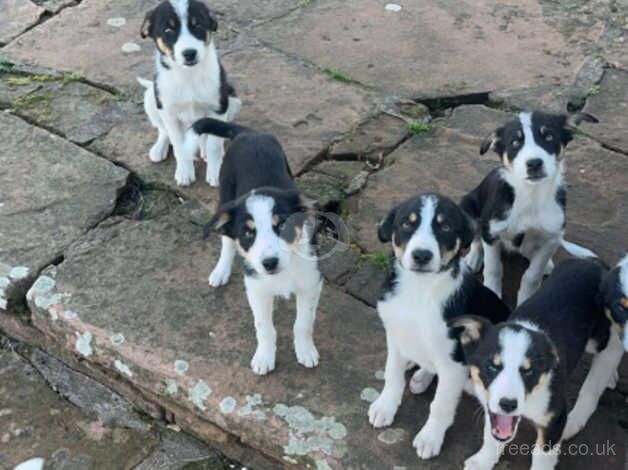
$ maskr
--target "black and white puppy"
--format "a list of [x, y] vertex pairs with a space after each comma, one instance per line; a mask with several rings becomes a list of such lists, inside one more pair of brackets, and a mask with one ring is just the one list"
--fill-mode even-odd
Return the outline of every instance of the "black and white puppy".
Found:
[[[476, 395], [485, 410], [484, 440], [482, 448], [465, 462], [465, 470], [490, 470], [498, 461], [506, 443], [515, 437], [521, 418], [526, 418], [536, 427], [537, 437], [531, 468], [535, 470], [553, 470], [558, 460], [562, 441], [570, 438], [582, 429], [596, 408], [600, 397], [607, 386], [613, 386], [616, 381], [616, 371], [624, 351], [616, 330], [611, 324], [598, 301], [598, 289], [607, 269], [598, 259], [569, 259], [558, 266], [537, 292], [515, 310], [505, 324], [493, 325], [480, 317], [462, 317], [450, 323], [453, 335], [458, 337], [471, 373]], [[594, 354], [592, 364], [572, 411], [568, 414], [566, 396], [568, 380], [586, 350]]]
[[520, 113], [517, 119], [507, 122], [484, 141], [480, 150], [481, 155], [492, 149], [501, 157], [502, 165], [489, 173], [478, 187], [465, 196], [460, 205], [479, 225], [479, 237], [473, 244], [466, 261], [476, 271], [484, 261], [484, 283], [501, 297], [503, 268], [501, 257], [502, 250], [517, 251], [529, 260], [529, 266], [522, 278], [517, 300], [518, 305], [529, 297], [539, 286], [545, 272], [553, 267], [551, 259], [561, 244], [569, 252], [577, 256], [596, 256], [592, 252], [564, 240], [566, 204], [565, 162], [561, 154], [572, 139], [576, 126], [583, 121], [597, 122], [596, 118], [588, 114], [580, 113], [569, 116], [548, 114], [536, 111], [532, 113]]
[[401, 402], [405, 381], [406, 363], [412, 362], [421, 366], [411, 380], [410, 388], [413, 393], [423, 393], [438, 374], [438, 384], [427, 421], [412, 443], [421, 459], [429, 459], [440, 453], [446, 431], [453, 422], [458, 403], [468, 377], [468, 372], [456, 340], [449, 336], [448, 321], [471, 312], [478, 315], [491, 314], [489, 320], [497, 322], [507, 318], [510, 310], [494, 293], [480, 283], [468, 270], [462, 259], [473, 239], [472, 225], [464, 213], [452, 200], [434, 193], [423, 193], [394, 207], [380, 224], [378, 234], [382, 242], [392, 242], [395, 258], [393, 271], [376, 306], [386, 331], [387, 353], [384, 388], [378, 399], [369, 407], [369, 420], [374, 427], [390, 426]]
[[603, 307], [608, 318], [616, 327], [618, 333], [623, 343], [624, 349], [628, 352], [628, 255], [626, 255], [605, 277], [600, 288], [600, 302]]
[[179, 186], [187, 186], [195, 181], [194, 160], [200, 145], [201, 158], [207, 161], [206, 181], [213, 186], [218, 185], [218, 176], [224, 153], [223, 140], [214, 136], [206, 137], [201, 141], [186, 142], [186, 131], [197, 120], [204, 117], [213, 117], [228, 121], [234, 119], [242, 106], [227, 78], [225, 71], [218, 57], [213, 38], [217, 28], [217, 23], [206, 6], [198, 0], [170, 0], [163, 2], [153, 10], [148, 12], [141, 28], [142, 38], [151, 37], [156, 43], [156, 73], [153, 81], [137, 78], [141, 85], [145, 87], [144, 106], [152, 125], [158, 129], [158, 137], [149, 154], [151, 161], [160, 162], [167, 157], [170, 143], [172, 144], [176, 161], [175, 180]]
[[308, 368], [318, 365], [319, 355], [313, 340], [313, 329], [317, 307], [323, 283], [318, 266], [315, 247], [315, 232], [308, 216], [313, 204], [300, 195], [292, 177], [286, 157], [280, 144], [274, 136], [206, 117], [196, 123], [193, 127], [198, 134], [210, 134], [232, 140], [220, 173], [220, 198], [219, 209], [206, 228], [222, 233], [222, 247], [219, 261], [209, 277], [209, 284], [215, 288], [228, 283], [236, 249], [244, 260], [246, 294], [254, 317], [258, 347], [250, 365], [254, 372], [263, 375], [275, 369], [276, 334], [272, 319], [274, 297], [296, 295], [296, 320], [294, 324], [294, 345], [298, 362]]

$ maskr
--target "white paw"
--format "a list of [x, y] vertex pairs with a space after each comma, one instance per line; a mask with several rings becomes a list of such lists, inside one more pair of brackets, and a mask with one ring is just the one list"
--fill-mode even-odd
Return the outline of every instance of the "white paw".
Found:
[[188, 186], [195, 182], [195, 171], [194, 164], [193, 160], [183, 160], [177, 162], [175, 175], [175, 179], [178, 186]]
[[416, 436], [413, 442], [413, 446], [415, 447], [418, 457], [422, 459], [429, 459], [439, 455], [443, 443], [444, 433], [435, 432], [426, 425]]
[[583, 423], [571, 416], [569, 416], [567, 422], [563, 431], [562, 440], [569, 440], [579, 433], [586, 423]]
[[616, 387], [619, 380], [619, 374], [618, 370], [616, 370], [611, 374], [607, 388], [614, 390]]
[[316, 347], [311, 339], [305, 340], [306, 339], [296, 340], [295, 338], [295, 350], [298, 362], [302, 365], [307, 368], [312, 368], [317, 366], [319, 362], [319, 354]]
[[219, 287], [225, 285], [229, 280], [231, 273], [231, 267], [218, 264], [211, 273], [208, 280], [211, 287]]
[[410, 381], [409, 386], [410, 391], [414, 394], [420, 394], [426, 391], [432, 382], [435, 375], [423, 369], [418, 369], [414, 374]]
[[219, 168], [218, 170], [211, 168], [208, 164], [207, 169], [206, 178], [206, 182], [212, 187], [218, 187], [219, 185]]
[[168, 144], [162, 146], [159, 142], [154, 144], [150, 150], [149, 155], [150, 160], [155, 163], [160, 162], [166, 159], [168, 154], [169, 146]]
[[268, 348], [258, 347], [256, 352], [251, 362], [251, 367], [256, 374], [260, 375], [264, 375], [274, 370], [275, 366], [275, 352], [272, 348]]
[[494, 465], [492, 462], [488, 462], [480, 452], [478, 452], [466, 460], [464, 464], [464, 470], [491, 470]]
[[550, 259], [547, 264], [544, 270], [544, 276], [549, 276], [553, 271], [555, 266], [553, 261], [554, 260]]
[[376, 428], [388, 426], [393, 422], [398, 406], [399, 405], [389, 400], [383, 393], [370, 405], [368, 413], [370, 423]]

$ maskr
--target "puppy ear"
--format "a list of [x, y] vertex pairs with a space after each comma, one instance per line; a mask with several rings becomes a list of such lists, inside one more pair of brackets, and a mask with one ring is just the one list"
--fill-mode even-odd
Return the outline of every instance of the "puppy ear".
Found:
[[390, 210], [386, 217], [379, 223], [378, 228], [378, 237], [381, 243], [386, 243], [392, 241], [393, 227], [394, 219], [395, 219], [398, 207], [394, 207], [394, 208]]
[[492, 149], [496, 151], [499, 154], [503, 153], [502, 137], [503, 135], [503, 128], [500, 127], [494, 131], [491, 135], [487, 136], [482, 143], [480, 149], [480, 155], [483, 155]]
[[449, 334], [450, 338], [455, 339], [461, 347], [466, 359], [470, 357], [475, 351], [487, 333], [493, 326], [491, 322], [485, 318], [477, 316], [467, 315], [456, 318], [448, 322]]
[[566, 123], [567, 127], [576, 128], [583, 122], [597, 123], [600, 121], [596, 117], [588, 113], [578, 112], [567, 117]]
[[156, 10], [152, 10], [147, 12], [145, 18], [143, 22], [140, 30], [140, 34], [142, 38], [146, 38], [153, 35], [154, 14]]
[[215, 18], [210, 14], [209, 17], [209, 24], [208, 22], [209, 31], [214, 32], [216, 32], [218, 27], [218, 24]]
[[461, 251], [467, 251], [475, 238], [477, 231], [477, 226], [476, 222], [469, 217], [465, 212], [466, 211], [461, 210], [462, 221], [461, 238]]
[[221, 206], [218, 211], [207, 224], [204, 225], [203, 230], [203, 235], [204, 239], [208, 238], [211, 232], [218, 232], [229, 237], [233, 220], [233, 212], [235, 208], [235, 203], [232, 201]]

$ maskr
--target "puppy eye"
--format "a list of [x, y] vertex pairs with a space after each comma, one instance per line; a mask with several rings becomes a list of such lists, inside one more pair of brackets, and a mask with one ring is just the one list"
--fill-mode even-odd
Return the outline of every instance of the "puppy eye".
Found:
[[451, 226], [445, 223], [440, 226], [440, 227], [443, 232], [451, 232]]
[[527, 369], [522, 367], [520, 370], [521, 374], [525, 377], [529, 377], [533, 375], [534, 371], [532, 367], [528, 368]]
[[407, 220], [403, 222], [401, 226], [402, 229], [407, 231], [412, 229], [412, 224], [408, 221]]
[[545, 141], [549, 142], [553, 141], [553, 137], [552, 134], [548, 134], [546, 135], [545, 136]]
[[514, 147], [519, 147], [520, 145], [520, 141], [517, 139], [516, 139], [512, 141], [511, 144]]
[[244, 237], [249, 239], [254, 237], [256, 233], [255, 230], [249, 229], [248, 228], [244, 230]]

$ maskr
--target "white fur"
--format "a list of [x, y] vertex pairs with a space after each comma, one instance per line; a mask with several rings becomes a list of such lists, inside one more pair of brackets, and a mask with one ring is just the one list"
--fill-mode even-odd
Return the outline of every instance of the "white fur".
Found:
[[[145, 110], [152, 124], [159, 132], [157, 140], [149, 154], [151, 161], [158, 162], [166, 158], [169, 144], [172, 144], [177, 165], [175, 179], [179, 186], [187, 186], [195, 182], [194, 159], [201, 143], [206, 143], [200, 152], [208, 162], [206, 180], [211, 186], [217, 186], [219, 170], [224, 154], [223, 139], [213, 136], [207, 136], [202, 139], [196, 138], [186, 143], [186, 131], [196, 121], [204, 117], [211, 117], [228, 121], [232, 120], [240, 109], [241, 103], [237, 97], [230, 97], [229, 108], [223, 115], [217, 115], [210, 110], [220, 108], [220, 69], [218, 57], [213, 40], [208, 44], [194, 37], [188, 30], [187, 21], [188, 0], [172, 0], [171, 3], [180, 18], [182, 28], [173, 51], [173, 57], [163, 56], [157, 52], [155, 57], [157, 72], [156, 80], [162, 109], [157, 108], [153, 82], [142, 79], [138, 79], [145, 88], [144, 101]], [[187, 49], [196, 49], [198, 56], [198, 63], [193, 66], [185, 66], [182, 52]], [[167, 69], [161, 64], [162, 60], [169, 68]]]
[[13, 470], [39, 470], [43, 469], [44, 465], [44, 458], [33, 458], [28, 460], [17, 465]]
[[[303, 226], [303, 232], [299, 240], [293, 245], [289, 245], [272, 230], [272, 212], [275, 200], [267, 196], [253, 194], [246, 200], [246, 208], [253, 218], [256, 229], [256, 238], [249, 251], [239, 250], [241, 255], [258, 274], [245, 277], [246, 294], [254, 317], [257, 341], [257, 348], [251, 362], [251, 367], [256, 374], [263, 375], [275, 369], [276, 343], [276, 333], [272, 319], [274, 298], [278, 296], [289, 298], [292, 294], [296, 295], [297, 312], [293, 330], [294, 334], [294, 347], [298, 362], [309, 369], [318, 365], [319, 355], [313, 339], [313, 328], [320, 295], [323, 285], [313, 248], [310, 243], [310, 227], [307, 222]], [[217, 287], [226, 283], [230, 275], [235, 251], [236, 242], [224, 236], [220, 258], [209, 279], [210, 285]], [[266, 274], [262, 262], [265, 257], [279, 257], [278, 271], [276, 274]]]
[[410, 270], [414, 268], [414, 262], [412, 254], [415, 250], [426, 250], [431, 252], [433, 256], [429, 263], [420, 268], [431, 271], [437, 271], [441, 265], [441, 261], [439, 245], [432, 229], [432, 225], [437, 205], [437, 201], [435, 197], [424, 197], [420, 217], [421, 223], [407, 243], [401, 262], [402, 266], [406, 269]]
[[387, 346], [387, 358], [385, 372], [385, 384], [382, 393], [369, 409], [369, 420], [374, 427], [390, 426], [400, 404], [405, 384], [405, 367], [409, 360], [421, 366], [421, 388], [429, 386], [430, 376], [438, 375], [439, 379], [435, 396], [430, 408], [430, 415], [413, 442], [419, 457], [425, 459], [432, 458], [440, 453], [446, 431], [453, 422], [457, 405], [467, 380], [467, 368], [453, 360], [451, 354], [455, 346], [454, 341], [449, 338], [447, 326], [442, 315], [444, 304], [460, 286], [463, 278], [462, 271], [454, 280], [450, 272], [436, 273], [417, 273], [407, 270], [397, 261], [398, 282], [394, 291], [378, 303], [377, 308], [386, 330]]

